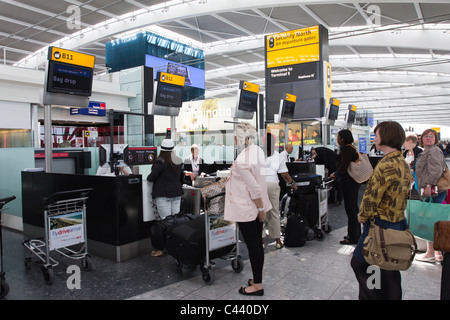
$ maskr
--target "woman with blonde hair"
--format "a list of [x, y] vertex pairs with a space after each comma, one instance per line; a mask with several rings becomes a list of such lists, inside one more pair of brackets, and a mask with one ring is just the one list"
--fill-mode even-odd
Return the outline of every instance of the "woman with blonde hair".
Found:
[[239, 288], [239, 294], [261, 296], [264, 294], [262, 279], [264, 260], [264, 252], [262, 244], [262, 234], [263, 224], [266, 214], [272, 207], [268, 197], [265, 176], [265, 158], [263, 150], [253, 142], [257, 136], [256, 129], [248, 123], [240, 123], [235, 130], [235, 142], [239, 152], [233, 164], [230, 169], [230, 174], [226, 186], [224, 217], [225, 220], [237, 222], [247, 247], [253, 275], [253, 279], [248, 280], [248, 286]]

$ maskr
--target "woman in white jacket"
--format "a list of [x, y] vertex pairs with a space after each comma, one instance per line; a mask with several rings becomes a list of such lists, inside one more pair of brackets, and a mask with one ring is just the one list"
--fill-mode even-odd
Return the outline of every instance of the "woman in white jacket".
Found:
[[257, 135], [256, 129], [251, 125], [247, 123], [240, 123], [235, 130], [235, 141], [238, 148], [245, 147], [236, 158], [230, 170], [229, 178], [226, 184], [226, 190], [224, 216], [225, 220], [237, 222], [247, 247], [253, 275], [253, 279], [248, 280], [248, 287], [241, 287], [238, 292], [244, 295], [253, 295], [262, 296], [264, 293], [262, 282], [262, 277], [264, 261], [264, 251], [262, 245], [262, 228], [266, 212], [272, 208], [268, 196], [264, 172], [265, 160], [264, 153], [260, 147], [254, 144], [254, 140]]

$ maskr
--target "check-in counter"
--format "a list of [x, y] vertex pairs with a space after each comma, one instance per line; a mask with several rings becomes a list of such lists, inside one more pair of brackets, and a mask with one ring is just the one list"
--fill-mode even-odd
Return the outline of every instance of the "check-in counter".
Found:
[[91, 254], [117, 261], [122, 261], [151, 251], [150, 230], [150, 221], [143, 221], [143, 202], [142, 175], [136, 175], [112, 177], [106, 176], [95, 176], [22, 171], [22, 180], [23, 229], [26, 236], [32, 238], [39, 238], [44, 236], [44, 208], [43, 199], [56, 192], [92, 188], [86, 206], [86, 221], [88, 250]]

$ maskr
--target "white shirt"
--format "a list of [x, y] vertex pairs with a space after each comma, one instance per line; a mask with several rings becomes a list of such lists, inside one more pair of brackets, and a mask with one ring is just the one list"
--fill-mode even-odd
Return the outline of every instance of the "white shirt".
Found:
[[273, 182], [278, 183], [279, 181], [278, 177], [278, 173], [288, 172], [288, 169], [286, 165], [287, 159], [286, 155], [287, 153], [286, 152], [282, 152], [281, 154], [276, 151], [274, 151], [274, 152], [271, 156], [266, 158], [265, 162], [266, 172], [266, 182]]

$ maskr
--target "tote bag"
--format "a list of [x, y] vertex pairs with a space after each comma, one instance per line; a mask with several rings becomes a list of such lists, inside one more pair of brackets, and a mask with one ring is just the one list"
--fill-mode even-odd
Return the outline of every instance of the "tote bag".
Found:
[[406, 209], [409, 216], [409, 223], [411, 232], [416, 236], [421, 238], [432, 242], [434, 239], [434, 226], [436, 222], [441, 221], [446, 221], [450, 220], [450, 206], [445, 204], [433, 203], [431, 197], [428, 201], [412, 200], [408, 200], [407, 208]]
[[365, 154], [359, 153], [353, 145], [351, 145], [357, 152], [359, 156], [359, 159], [354, 162], [352, 160], [347, 170], [348, 174], [358, 183], [363, 183], [367, 181], [370, 177], [373, 172], [373, 168], [371, 164], [367, 154]]

